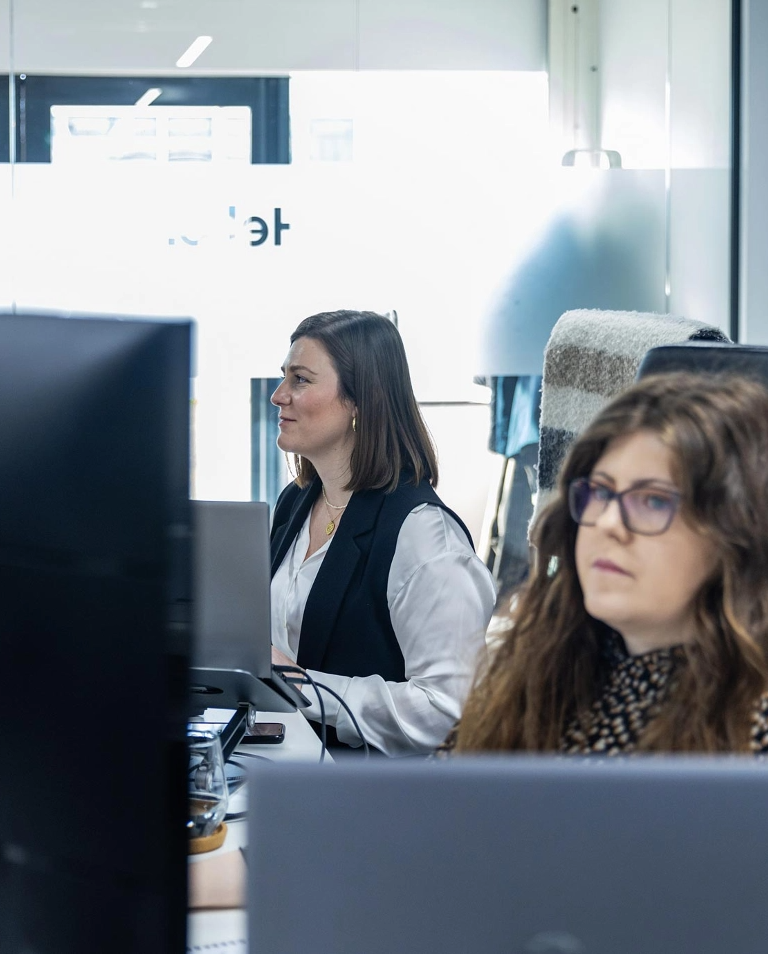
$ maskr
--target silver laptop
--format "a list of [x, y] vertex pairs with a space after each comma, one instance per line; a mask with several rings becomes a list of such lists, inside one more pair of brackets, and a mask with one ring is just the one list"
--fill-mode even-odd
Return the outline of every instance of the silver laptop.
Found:
[[262, 502], [192, 501], [195, 539], [193, 567], [194, 577], [193, 624], [194, 640], [191, 674], [193, 708], [219, 707], [232, 708], [248, 703], [263, 711], [291, 711], [309, 702], [272, 669], [271, 656], [269, 506]]
[[693, 759], [682, 758], [597, 761], [510, 756], [454, 759], [449, 762], [343, 762], [330, 767], [279, 764], [251, 775], [248, 896], [250, 951], [274, 954], [615, 954], [757, 954], [768, 950], [768, 767], [746, 758]]

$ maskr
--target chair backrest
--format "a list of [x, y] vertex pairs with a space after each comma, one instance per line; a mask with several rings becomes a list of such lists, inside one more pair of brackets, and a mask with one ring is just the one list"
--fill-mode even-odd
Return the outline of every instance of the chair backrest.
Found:
[[689, 341], [680, 344], [655, 347], [648, 351], [641, 363], [637, 373], [637, 380], [654, 374], [681, 371], [736, 374], [756, 379], [765, 386], [768, 386], [768, 347], [763, 346], [735, 344], [727, 342], [713, 342]]
[[541, 409], [537, 502], [531, 522], [532, 528], [544, 507], [553, 497], [560, 468], [573, 441], [609, 401], [632, 384], [648, 350], [689, 341], [717, 342], [717, 346], [730, 345], [729, 339], [719, 328], [678, 316], [622, 311], [592, 310], [568, 311], [556, 322], [545, 351]]

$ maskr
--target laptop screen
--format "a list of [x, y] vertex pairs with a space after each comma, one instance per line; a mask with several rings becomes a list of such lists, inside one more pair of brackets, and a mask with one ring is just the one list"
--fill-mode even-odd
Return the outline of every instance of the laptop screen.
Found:
[[245, 703], [265, 712], [288, 712], [310, 704], [298, 689], [273, 670], [271, 659], [271, 646], [269, 508], [265, 502], [193, 501], [194, 552], [193, 651], [192, 655], [190, 713], [199, 713], [208, 707], [235, 709]]
[[193, 501], [193, 516], [195, 531], [194, 566], [195, 580], [194, 622], [196, 638], [193, 653], [193, 666], [213, 670], [244, 670], [259, 678], [269, 678], [271, 674], [269, 506], [262, 502]]
[[587, 760], [505, 756], [434, 761], [340, 762], [328, 768], [282, 764], [252, 774], [249, 784], [249, 930], [255, 950], [285, 954], [391, 954], [395, 952], [433, 954], [745, 954], [765, 950], [768, 939], [768, 770], [750, 757]]

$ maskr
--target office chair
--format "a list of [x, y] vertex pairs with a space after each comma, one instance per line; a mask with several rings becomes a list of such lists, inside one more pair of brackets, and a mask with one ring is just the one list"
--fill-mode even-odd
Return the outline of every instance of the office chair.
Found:
[[637, 373], [636, 380], [655, 374], [679, 371], [737, 374], [755, 379], [765, 386], [768, 386], [768, 346], [744, 345], [727, 342], [715, 342], [689, 341], [680, 344], [655, 347], [649, 350], [643, 359]]
[[679, 316], [633, 312], [584, 309], [565, 312], [555, 325], [547, 345], [544, 358], [538, 463], [538, 492], [529, 532], [542, 510], [553, 497], [560, 468], [573, 441], [609, 401], [633, 383], [648, 350], [664, 350], [661, 346], [697, 347], [696, 342], [711, 343], [713, 350], [736, 347], [719, 328]]

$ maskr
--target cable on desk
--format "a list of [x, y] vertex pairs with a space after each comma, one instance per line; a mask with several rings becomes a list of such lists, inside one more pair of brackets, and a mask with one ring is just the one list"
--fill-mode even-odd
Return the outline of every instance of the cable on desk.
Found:
[[[240, 776], [226, 776], [227, 787], [229, 796], [233, 797], [247, 781], [248, 775], [248, 770], [246, 765], [233, 757], [226, 760], [226, 765], [231, 765], [241, 769], [244, 774]], [[247, 817], [247, 811], [229, 812], [225, 814], [224, 821], [235, 821]], [[233, 783], [239, 783], [233, 788]]]
[[231, 756], [225, 761], [225, 765], [230, 765], [240, 769], [244, 774], [241, 776], [228, 776], [227, 779], [228, 783], [235, 781], [246, 781], [248, 770], [246, 765], [238, 761], [240, 754], [238, 752], [236, 756]]
[[321, 695], [319, 691], [321, 689], [327, 692], [337, 699], [341, 706], [345, 709], [351, 720], [364, 748], [365, 758], [369, 758], [370, 752], [368, 744], [353, 713], [347, 704], [337, 692], [326, 685], [315, 681], [306, 671], [297, 666], [275, 666], [274, 668], [284, 672], [296, 672], [300, 674], [300, 678], [286, 677], [287, 681], [309, 684], [315, 689], [321, 711], [321, 738], [322, 748], [320, 760], [322, 763], [326, 749], [326, 730], [325, 709]]
[[326, 691], [336, 698], [348, 714], [361, 741], [364, 748], [364, 758], [369, 758], [370, 752], [368, 744], [360, 729], [359, 725], [354, 715], [349, 707], [339, 694], [325, 684], [319, 683], [313, 681], [313, 685], [318, 689]]
[[286, 681], [299, 684], [309, 684], [314, 688], [321, 712], [321, 756], [319, 761], [323, 762], [326, 749], [326, 726], [325, 709], [320, 690], [321, 689], [332, 695], [346, 711], [351, 720], [364, 748], [365, 758], [369, 758], [370, 754], [369, 746], [351, 709], [338, 693], [327, 685], [317, 682], [304, 670], [297, 666], [275, 666], [274, 668], [283, 673], [294, 672], [299, 673], [297, 677], [286, 676]]
[[291, 666], [277, 665], [272, 668], [282, 673], [296, 673], [299, 675], [292, 677], [288, 675], [285, 676], [286, 681], [300, 685], [304, 685], [309, 684], [314, 688], [318, 701], [321, 716], [320, 723], [321, 728], [320, 732], [321, 750], [319, 763], [323, 763], [327, 749], [327, 739], [325, 706], [318, 687], [313, 678], [304, 670], [298, 666]]

